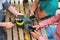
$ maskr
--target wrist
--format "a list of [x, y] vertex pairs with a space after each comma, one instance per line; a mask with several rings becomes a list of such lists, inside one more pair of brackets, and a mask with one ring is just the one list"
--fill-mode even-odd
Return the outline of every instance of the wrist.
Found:
[[32, 11], [30, 11], [30, 16], [33, 16], [34, 14], [34, 12]]
[[5, 22], [0, 22], [0, 26], [4, 27], [6, 25]]

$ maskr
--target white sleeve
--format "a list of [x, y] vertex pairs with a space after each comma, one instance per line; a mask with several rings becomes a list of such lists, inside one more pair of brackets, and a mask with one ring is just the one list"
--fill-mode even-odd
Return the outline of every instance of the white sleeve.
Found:
[[2, 2], [3, 3], [4, 3], [8, 0], [1, 0]]

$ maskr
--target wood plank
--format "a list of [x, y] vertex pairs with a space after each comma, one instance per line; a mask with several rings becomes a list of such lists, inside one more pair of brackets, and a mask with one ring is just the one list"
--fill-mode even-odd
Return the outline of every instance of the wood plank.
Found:
[[42, 33], [42, 36], [48, 39], [47, 37], [45, 28], [43, 28], [41, 29]]
[[24, 3], [25, 13], [25, 15], [28, 19], [29, 15], [29, 4], [28, 3]]
[[23, 29], [19, 28], [18, 27], [19, 32], [19, 36], [20, 40], [24, 40], [24, 38]]
[[[26, 18], [28, 19], [29, 17], [29, 7], [28, 3], [24, 3], [25, 13]], [[25, 40], [31, 40], [30, 35], [30, 33], [26, 30], [24, 31], [25, 35]]]
[[24, 14], [24, 11], [23, 0], [19, 0], [20, 4], [20, 12]]
[[31, 40], [30, 35], [30, 33], [26, 30], [24, 30], [25, 36], [24, 34], [25, 40]]
[[[12, 34], [11, 29], [6, 29], [7, 35], [7, 40], [12, 40]], [[7, 11], [6, 14], [7, 12], [6, 17], [6, 22], [9, 22], [9, 15], [10, 15]]]
[[16, 10], [19, 12], [19, 8], [20, 4], [19, 3], [18, 4], [19, 0], [15, 0], [15, 4], [14, 5]]
[[14, 4], [14, 0], [10, 0], [10, 3], [13, 7]]
[[[13, 24], [15, 24], [12, 30], [13, 32], [13, 40], [18, 40], [18, 36], [17, 27], [15, 23]], [[12, 23], [15, 19], [13, 15], [11, 15], [12, 17], [11, 16], [11, 21]]]
[[19, 40], [18, 35], [17, 27], [15, 23], [15, 25], [13, 29], [13, 39], [15, 40]]
[[30, 10], [33, 2], [30, 0], [28, 0], [29, 8]]
[[[19, 0], [20, 4], [19, 2], [20, 8], [19, 7], [20, 10], [18, 11], [24, 14], [24, 9], [23, 4], [23, 0]], [[23, 29], [19, 28], [18, 27], [19, 32], [19, 36], [20, 40], [24, 40], [24, 38]]]

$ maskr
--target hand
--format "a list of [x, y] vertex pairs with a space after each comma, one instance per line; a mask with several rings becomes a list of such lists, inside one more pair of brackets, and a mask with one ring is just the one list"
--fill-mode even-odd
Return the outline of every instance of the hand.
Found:
[[45, 21], [41, 21], [41, 23], [40, 21], [38, 25], [31, 26], [34, 28], [36, 28], [37, 31], [39, 28], [45, 28], [43, 27], [48, 26], [48, 23]]
[[30, 16], [33, 16], [34, 14], [34, 12], [30, 11]]
[[39, 26], [41, 27], [38, 28], [43, 28], [49, 25], [47, 21], [48, 20], [44, 20], [44, 21], [39, 22]]
[[33, 37], [34, 38], [38, 39], [40, 37], [40, 33], [39, 32], [35, 30], [36, 31], [32, 32], [31, 33]]
[[18, 15], [25, 15], [23, 13], [20, 13], [16, 14], [16, 18]]
[[4, 25], [4, 27], [9, 28], [11, 28], [15, 25], [13, 23], [9, 22], [5, 22]]
[[40, 26], [39, 25], [35, 25], [31, 27], [36, 28], [36, 30], [38, 30]]

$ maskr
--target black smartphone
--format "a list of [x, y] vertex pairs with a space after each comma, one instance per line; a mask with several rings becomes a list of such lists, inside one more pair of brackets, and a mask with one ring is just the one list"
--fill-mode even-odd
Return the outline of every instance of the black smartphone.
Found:
[[36, 18], [35, 15], [33, 15], [29, 17], [31, 18], [29, 19], [33, 19]]
[[28, 31], [31, 32], [35, 32], [33, 31], [37, 29], [32, 27], [33, 26], [28, 26]]

